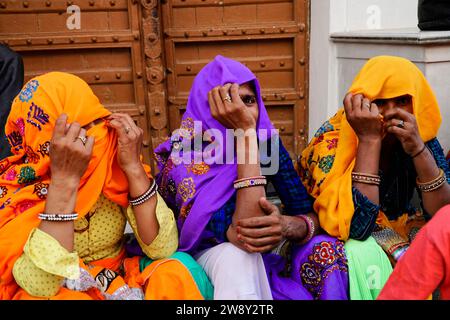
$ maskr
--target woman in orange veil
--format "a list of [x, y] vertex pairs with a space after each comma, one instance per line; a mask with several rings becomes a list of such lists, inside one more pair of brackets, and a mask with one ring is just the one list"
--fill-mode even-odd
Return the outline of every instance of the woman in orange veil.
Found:
[[[141, 146], [143, 132], [127, 114], [113, 114], [104, 108], [86, 83], [74, 75], [58, 72], [52, 72], [30, 80], [15, 99], [5, 129], [13, 155], [0, 161], [0, 299], [202, 299], [210, 297], [212, 288], [206, 275], [190, 256], [177, 252], [177, 233], [173, 214], [159, 195], [148, 167], [141, 163]], [[128, 221], [145, 256], [141, 257], [126, 257], [124, 231]]]

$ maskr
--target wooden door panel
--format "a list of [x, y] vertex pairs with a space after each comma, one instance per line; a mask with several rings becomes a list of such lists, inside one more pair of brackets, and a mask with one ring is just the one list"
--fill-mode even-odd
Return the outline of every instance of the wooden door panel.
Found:
[[219, 54], [238, 60], [249, 67], [255, 74], [261, 83], [263, 99], [274, 124], [279, 129], [283, 141], [293, 158], [299, 155], [306, 143], [307, 121], [307, 62], [308, 42], [307, 21], [309, 2], [305, 0], [226, 0], [222, 1], [206, 0], [174, 0], [166, 2], [162, 5], [167, 71], [167, 87], [170, 129], [174, 130], [179, 126], [193, 80], [202, 67]]
[[[0, 40], [22, 55], [25, 68], [25, 80], [50, 71], [62, 71], [74, 74], [86, 81], [103, 104], [113, 112], [127, 112], [144, 130], [144, 154], [146, 161], [150, 162], [151, 144], [151, 127], [148, 118], [147, 82], [145, 77], [144, 48], [144, 41], [141, 37], [142, 8], [136, 0], [88, 0], [66, 1], [59, 0], [45, 1], [26, 1], [4, 0], [0, 9]], [[69, 16], [66, 11], [68, 6], [73, 4], [79, 6], [81, 14], [81, 29], [68, 30], [66, 23]]]

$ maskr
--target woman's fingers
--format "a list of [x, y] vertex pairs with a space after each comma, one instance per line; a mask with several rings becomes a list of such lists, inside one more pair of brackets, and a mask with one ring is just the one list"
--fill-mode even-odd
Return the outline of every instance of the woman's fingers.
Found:
[[279, 235], [281, 236], [282, 232], [280, 224], [279, 226], [273, 226], [258, 228], [249, 228], [237, 227], [237, 233], [244, 236], [254, 238], [259, 238], [268, 236]]
[[279, 222], [279, 217], [274, 215], [269, 216], [255, 217], [238, 220], [237, 224], [239, 227], [248, 228], [258, 228], [262, 227], [271, 226]]
[[344, 99], [344, 108], [347, 115], [351, 114], [353, 111], [353, 106], [352, 101], [353, 95], [350, 91], [349, 93], [347, 93]]
[[214, 87], [216, 88], [212, 89], [212, 97], [214, 101], [215, 105], [217, 109], [218, 115], [219, 117], [225, 115], [225, 108], [221, 97], [219, 91], [219, 87]]
[[366, 113], [370, 113], [371, 109], [371, 103], [369, 99], [365, 98], [363, 98], [361, 106], [361, 110], [363, 114]]
[[53, 139], [57, 139], [62, 138], [65, 136], [66, 132], [66, 126], [68, 117], [67, 114], [62, 113], [57, 119], [55, 123], [55, 127], [53, 133]]
[[266, 215], [277, 214], [279, 214], [280, 213], [278, 207], [264, 197], [261, 197], [259, 200], [259, 204], [261, 208]]
[[[222, 101], [223, 101], [225, 108], [229, 105], [235, 102], [236, 102], [230, 95], [230, 89], [232, 85], [232, 84], [229, 83], [219, 88], [219, 93]], [[232, 100], [227, 100], [230, 99]]]
[[78, 122], [72, 122], [67, 132], [66, 137], [71, 141], [75, 141], [79, 135], [80, 134], [81, 126]]
[[373, 116], [379, 117], [380, 115], [380, 113], [378, 107], [375, 103], [371, 103], [371, 106], [370, 111]]
[[232, 83], [234, 84], [230, 85], [230, 92], [233, 103], [238, 103], [242, 104], [242, 100], [239, 94], [239, 85], [236, 83]]
[[126, 114], [119, 113], [115, 113], [108, 118], [110, 122], [111, 121], [115, 120], [117, 121], [121, 124], [121, 128], [117, 128], [119, 132], [119, 134], [121, 129], [123, 133], [130, 135], [130, 132], [132, 136], [133, 135], [139, 136], [141, 131], [140, 132], [139, 128], [131, 117], [130, 115]]
[[248, 244], [255, 247], [263, 247], [269, 245], [275, 245], [279, 243], [283, 237], [279, 236], [271, 236], [260, 238], [253, 238], [240, 235], [238, 235], [238, 239], [246, 244]]
[[409, 133], [409, 132], [404, 129], [397, 126], [389, 126], [391, 127], [387, 127], [386, 131], [393, 134], [398, 137], [400, 141], [402, 141], [408, 137]]
[[267, 252], [271, 250], [276, 246], [274, 245], [269, 245], [261, 247], [256, 247], [246, 243], [245, 242], [244, 246], [247, 250], [248, 252], [255, 253], [262, 253]]
[[92, 154], [94, 145], [95, 143], [95, 137], [93, 136], [88, 136], [86, 142], [85, 146], [86, 150], [89, 153], [87, 154]]
[[384, 114], [385, 121], [387, 121], [393, 118], [399, 119], [404, 121], [413, 122], [415, 121], [414, 115], [413, 115], [407, 111], [400, 108], [392, 108], [394, 109], [387, 110]]
[[392, 127], [394, 126], [400, 128], [398, 129], [406, 130], [408, 129], [410, 124], [407, 122], [403, 120], [394, 118], [389, 119], [391, 120], [385, 121], [385, 127], [387, 128]]
[[361, 113], [362, 110], [361, 110], [364, 97], [360, 94], [356, 94], [358, 95], [354, 95], [352, 98], [353, 114], [358, 117]]

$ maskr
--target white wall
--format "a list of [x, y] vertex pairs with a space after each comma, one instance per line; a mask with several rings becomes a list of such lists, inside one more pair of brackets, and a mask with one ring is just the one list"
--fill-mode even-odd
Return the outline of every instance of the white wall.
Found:
[[341, 104], [343, 97], [340, 97], [338, 85], [339, 81], [339, 73], [335, 46], [330, 40], [330, 34], [336, 32], [373, 29], [410, 28], [417, 28], [417, 0], [311, 0], [311, 32], [310, 55], [310, 87], [309, 110], [309, 134], [310, 138], [326, 119], [333, 115]]

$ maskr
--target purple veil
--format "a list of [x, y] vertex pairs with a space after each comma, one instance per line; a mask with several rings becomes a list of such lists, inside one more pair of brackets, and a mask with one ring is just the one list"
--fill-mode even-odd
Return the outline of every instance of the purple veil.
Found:
[[[200, 162], [180, 163], [173, 161], [171, 155], [178, 146], [173, 134], [171, 139], [158, 146], [155, 150], [155, 155], [160, 172], [157, 177], [160, 193], [172, 208], [176, 207], [179, 213], [177, 220], [180, 235], [179, 244], [179, 250], [190, 252], [196, 250], [205, 229], [213, 213], [219, 210], [234, 194], [233, 182], [237, 177], [237, 162], [220, 164]], [[192, 134], [191, 138], [181, 135], [183, 139], [191, 139], [195, 135], [204, 133], [207, 129], [215, 129], [221, 132], [223, 137], [226, 137], [226, 128], [213, 118], [210, 111], [207, 95], [210, 90], [219, 85], [230, 83], [244, 84], [249, 81], [253, 82], [259, 108], [259, 117], [257, 123], [257, 130], [260, 141], [271, 137], [271, 132], [274, 128], [269, 118], [261, 97], [260, 85], [254, 74], [244, 65], [234, 60], [218, 55], [200, 71], [194, 80], [188, 100], [186, 111], [182, 118], [181, 129]], [[201, 121], [201, 133], [193, 127], [196, 121]], [[261, 136], [261, 129], [266, 129], [267, 135]], [[221, 152], [226, 153], [226, 146], [223, 146]], [[195, 150], [191, 154], [195, 154]]]

